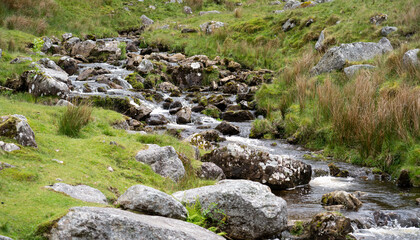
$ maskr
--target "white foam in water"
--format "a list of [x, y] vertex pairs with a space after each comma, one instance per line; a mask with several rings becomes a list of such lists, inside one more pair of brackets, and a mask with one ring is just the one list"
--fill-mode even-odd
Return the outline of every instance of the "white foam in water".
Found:
[[262, 150], [268, 151], [269, 149], [268, 147], [262, 146], [260, 141], [256, 139], [244, 138], [245, 137], [235, 136], [229, 136], [225, 138], [227, 139], [227, 141], [233, 142], [241, 144], [244, 144], [248, 146]]
[[340, 178], [329, 176], [320, 176], [322, 177], [317, 177], [310, 181], [310, 186], [316, 186], [331, 189], [342, 189], [348, 187], [354, 183], [351, 182], [355, 179], [353, 178]]
[[420, 239], [420, 228], [411, 227], [409, 228], [379, 228], [361, 229], [357, 230], [352, 234], [356, 239], [363, 240], [374, 240], [378, 239], [385, 240], [416, 240]]

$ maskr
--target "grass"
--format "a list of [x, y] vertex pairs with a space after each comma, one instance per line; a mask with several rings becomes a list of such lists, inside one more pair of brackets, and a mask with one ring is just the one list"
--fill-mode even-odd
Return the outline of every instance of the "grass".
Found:
[[92, 108], [87, 105], [79, 105], [81, 106], [68, 105], [66, 110], [60, 118], [58, 123], [59, 127], [59, 133], [66, 135], [70, 137], [78, 137], [82, 128], [88, 124], [91, 119]]
[[[82, 129], [79, 138], [72, 138], [58, 133], [58, 119], [66, 111], [66, 107], [55, 107], [40, 105], [21, 100], [36, 101], [25, 94], [8, 97], [0, 96], [0, 115], [15, 114], [25, 115], [35, 133], [38, 149], [26, 148], [13, 153], [0, 152], [0, 162], [6, 162], [18, 168], [0, 170], [0, 196], [2, 204], [0, 208], [0, 235], [5, 235], [17, 239], [36, 239], [36, 231], [38, 226], [43, 223], [49, 222], [65, 214], [71, 206], [100, 206], [96, 204], [87, 203], [47, 190], [44, 186], [56, 183], [58, 178], [69, 184], [85, 184], [96, 188], [103, 192], [111, 203], [130, 186], [137, 184], [143, 184], [169, 193], [210, 184], [214, 182], [197, 179], [192, 173], [199, 164], [194, 158], [194, 151], [192, 147], [172, 137], [167, 136], [147, 135], [143, 136], [128, 134], [124, 131], [113, 129], [110, 124], [123, 120], [122, 115], [112, 111], [96, 108], [92, 109], [91, 121]], [[156, 143], [160, 145], [172, 145], [179, 152], [184, 154], [190, 161], [184, 159], [188, 175], [177, 184], [154, 173], [149, 166], [137, 162], [134, 158], [137, 151], [145, 148], [144, 143]], [[0, 138], [3, 141], [14, 142], [13, 139]], [[114, 168], [114, 173], [107, 170], [108, 165]], [[65, 163], [59, 164], [51, 159], [57, 159]], [[117, 142], [118, 146], [110, 144], [111, 140]], [[45, 100], [37, 99], [39, 103]]]

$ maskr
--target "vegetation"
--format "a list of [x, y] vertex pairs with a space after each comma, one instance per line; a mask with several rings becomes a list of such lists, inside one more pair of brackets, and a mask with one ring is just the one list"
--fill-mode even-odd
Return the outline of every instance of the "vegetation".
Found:
[[203, 209], [199, 200], [198, 199], [192, 204], [186, 204], [186, 207], [189, 213], [189, 217], [188, 217], [187, 221], [208, 229], [223, 236], [227, 234], [221, 231], [220, 227], [225, 224], [227, 217], [228, 217], [223, 210], [219, 209], [215, 203], [211, 204], [207, 209]]
[[79, 136], [81, 128], [88, 124], [91, 119], [92, 108], [87, 105], [83, 105], [79, 106], [69, 105], [64, 113], [60, 118], [58, 123], [59, 125], [59, 132], [70, 137], [75, 137]]

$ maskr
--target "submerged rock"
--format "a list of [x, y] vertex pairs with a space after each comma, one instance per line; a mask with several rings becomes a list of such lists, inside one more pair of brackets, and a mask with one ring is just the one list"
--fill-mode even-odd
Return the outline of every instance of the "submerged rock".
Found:
[[225, 213], [214, 216], [221, 219], [226, 218], [226, 222], [220, 226], [221, 230], [227, 232], [228, 236], [237, 239], [258, 239], [278, 234], [287, 226], [287, 212], [286, 203], [282, 198], [278, 197], [271, 193], [270, 188], [259, 183], [245, 180], [222, 180], [214, 185], [202, 187], [174, 193], [173, 196], [182, 201], [193, 205], [198, 199], [203, 209], [211, 210]]
[[117, 204], [121, 205], [124, 209], [135, 210], [133, 211], [143, 212], [147, 214], [156, 215], [172, 218], [183, 220], [187, 218], [188, 213], [186, 208], [179, 202], [171, 196], [165, 193], [160, 191], [153, 188], [142, 185], [136, 185], [127, 189], [125, 193], [118, 198]]
[[104, 194], [100, 191], [96, 189], [89, 186], [84, 185], [80, 185], [74, 186], [63, 183], [56, 183], [52, 186], [47, 186], [47, 188], [49, 188], [57, 192], [60, 192], [70, 196], [70, 197], [81, 200], [87, 202], [98, 203], [103, 204], [107, 204], [107, 200]]
[[51, 240], [93, 239], [117, 239], [121, 240], [142, 239], [177, 239], [200, 240], [222, 240], [224, 238], [206, 229], [202, 228], [197, 225], [190, 223], [174, 219], [157, 216], [152, 216], [137, 214], [117, 209], [109, 208], [87, 207], [76, 207], [70, 209], [69, 213], [63, 217], [56, 223], [51, 231]]
[[256, 119], [255, 118], [254, 116], [250, 111], [246, 110], [241, 110], [237, 111], [228, 111], [223, 113], [222, 115], [222, 119], [227, 121], [234, 122], [242, 122], [252, 120]]
[[29, 146], [37, 148], [37, 144], [35, 140], [35, 135], [33, 131], [29, 125], [27, 120], [25, 116], [19, 115], [10, 115], [6, 116], [0, 116], [0, 136], [6, 136], [4, 137], [14, 138], [20, 145], [25, 146]]
[[346, 170], [342, 170], [335, 165], [334, 163], [332, 163], [328, 164], [328, 166], [330, 171], [330, 175], [336, 177], [347, 177], [349, 176], [349, 172]]
[[362, 202], [356, 198], [353, 194], [348, 193], [344, 191], [333, 191], [335, 192], [328, 193], [323, 195], [322, 197], [322, 201], [321, 201], [323, 205], [331, 206], [332, 205], [342, 205], [347, 209], [352, 210], [356, 210], [362, 206]]
[[221, 132], [222, 134], [227, 135], [236, 135], [240, 133], [239, 127], [236, 126], [231, 123], [224, 121], [218, 125], [215, 129]]
[[400, 174], [397, 180], [397, 186], [403, 188], [408, 188], [413, 186], [413, 185], [410, 178], [409, 171], [404, 169], [402, 170], [401, 170]]

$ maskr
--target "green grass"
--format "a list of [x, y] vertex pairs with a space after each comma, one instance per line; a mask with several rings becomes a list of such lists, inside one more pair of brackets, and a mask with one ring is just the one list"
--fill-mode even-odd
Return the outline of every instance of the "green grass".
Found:
[[[199, 167], [199, 162], [193, 159], [194, 152], [192, 147], [172, 137], [166, 136], [128, 134], [124, 131], [114, 129], [109, 125], [123, 119], [122, 115], [112, 111], [94, 108], [92, 112], [92, 121], [83, 128], [79, 138], [72, 138], [59, 134], [58, 119], [65, 111], [66, 107], [52, 107], [21, 101], [27, 97], [13, 95], [12, 99], [0, 95], [0, 115], [15, 114], [22, 114], [27, 117], [30, 125], [34, 131], [39, 149], [27, 147], [12, 153], [0, 152], [0, 162], [6, 162], [18, 167], [14, 169], [5, 169], [0, 172], [0, 199], [3, 203], [0, 208], [0, 235], [5, 235], [17, 239], [34, 239], [36, 230], [39, 225], [45, 222], [51, 221], [65, 214], [70, 207], [77, 206], [98, 206], [98, 204], [87, 203], [47, 190], [44, 186], [56, 183], [58, 178], [69, 184], [85, 184], [101, 190], [112, 203], [118, 197], [117, 193], [122, 194], [129, 187], [136, 184], [144, 184], [169, 193], [180, 190], [211, 184], [214, 182], [201, 180], [192, 175], [194, 169], [186, 166], [188, 175], [177, 184], [154, 173], [150, 167], [135, 161], [134, 157], [137, 151], [145, 148], [144, 143], [155, 143], [161, 145], [171, 145], [192, 160], [192, 166]], [[14, 142], [12, 139], [0, 138], [1, 141]], [[110, 173], [107, 169], [109, 165], [116, 171]], [[111, 140], [117, 142], [118, 146], [110, 145]], [[57, 159], [65, 163], [59, 164], [51, 159]]]

